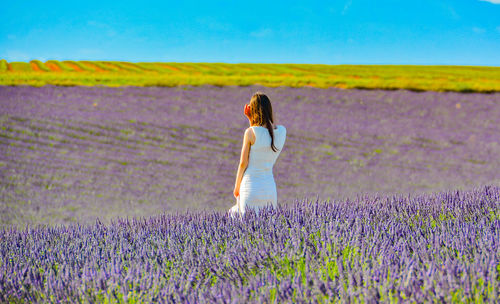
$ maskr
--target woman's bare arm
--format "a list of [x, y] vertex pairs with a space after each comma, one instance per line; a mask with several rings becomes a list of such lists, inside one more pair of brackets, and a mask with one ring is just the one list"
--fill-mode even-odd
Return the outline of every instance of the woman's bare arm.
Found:
[[254, 137], [251, 128], [247, 128], [244, 135], [243, 143], [241, 153], [240, 161], [236, 178], [234, 191], [235, 197], [239, 195], [239, 191], [243, 175], [248, 165], [250, 148], [252, 139]]

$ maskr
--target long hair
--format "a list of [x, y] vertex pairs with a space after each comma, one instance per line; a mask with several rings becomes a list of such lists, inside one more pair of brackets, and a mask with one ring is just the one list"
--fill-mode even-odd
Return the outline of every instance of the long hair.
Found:
[[271, 137], [271, 149], [275, 152], [279, 151], [274, 145], [274, 133], [272, 123], [274, 123], [274, 118], [271, 103], [269, 98], [262, 92], [258, 91], [252, 97], [250, 101], [251, 113], [251, 124], [256, 125], [262, 126], [267, 128]]

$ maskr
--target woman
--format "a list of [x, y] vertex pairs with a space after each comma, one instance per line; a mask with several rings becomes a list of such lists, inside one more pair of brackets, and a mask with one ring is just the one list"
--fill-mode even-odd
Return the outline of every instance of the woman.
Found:
[[281, 125], [274, 125], [274, 118], [271, 103], [268, 97], [261, 92], [256, 92], [252, 97], [249, 104], [245, 104], [244, 111], [245, 116], [248, 118], [250, 125], [245, 131], [238, 170], [234, 190], [234, 194], [238, 203], [229, 210], [229, 214], [233, 216], [237, 214], [244, 215], [246, 208], [252, 208], [258, 213], [259, 209], [267, 205], [271, 205], [277, 208], [277, 191], [272, 169], [284, 145], [286, 137], [286, 128]]

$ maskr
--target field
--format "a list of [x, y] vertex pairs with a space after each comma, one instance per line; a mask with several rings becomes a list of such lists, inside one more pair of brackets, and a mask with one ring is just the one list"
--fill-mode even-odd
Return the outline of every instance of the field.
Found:
[[276, 87], [280, 86], [297, 87], [309, 86], [323, 88], [335, 87], [345, 89], [402, 89], [418, 91], [495, 92], [500, 92], [500, 67], [460, 66], [379, 65], [334, 65], [312, 64], [259, 64], [241, 63], [237, 64], [219, 63], [206, 63], [142, 62], [137, 63], [113, 61], [63, 61], [49, 60], [44, 63], [38, 60], [27, 62], [8, 62], [0, 59], [0, 85], [16, 85], [27, 84], [40, 87], [46, 84], [69, 86], [67, 85], [144, 86], [212, 85], [221, 86], [233, 85], [244, 86], [257, 84], [269, 87]]
[[454, 189], [464, 190], [487, 184], [500, 185], [500, 145], [499, 140], [500, 94], [463, 94], [452, 92], [426, 92], [303, 88], [223, 87], [208, 86], [99, 88], [93, 87], [7, 87], [0, 87], [2, 115], [0, 119], [1, 221], [2, 225], [24, 226], [38, 224], [93, 223], [98, 216], [105, 224], [117, 216], [149, 216], [164, 212], [183, 212], [189, 210], [224, 211], [235, 203], [232, 193], [244, 131], [249, 122], [242, 114], [244, 104], [256, 90], [264, 91], [272, 99], [277, 122], [287, 127], [287, 141], [274, 169], [279, 202], [286, 204], [305, 198], [319, 196], [321, 200], [355, 198], [360, 194], [421, 194]]
[[500, 187], [485, 187], [467, 192], [448, 192], [432, 195], [386, 198], [375, 197], [342, 202], [305, 201], [262, 212], [257, 217], [250, 211], [244, 220], [232, 219], [220, 213], [192, 212], [180, 215], [159, 215], [145, 219], [119, 220], [107, 226], [99, 222], [86, 226], [77, 225], [54, 227], [42, 227], [21, 231], [14, 229], [0, 230], [0, 302], [54, 302], [67, 301], [85, 303], [207, 303], [297, 303], [308, 302], [331, 303], [495, 303], [499, 300], [500, 280]]
[[[362, 303], [498, 303], [500, 286], [500, 94], [497, 80], [480, 81], [470, 73], [471, 83], [452, 81], [429, 81], [438, 74], [430, 72], [412, 82], [410, 89], [403, 89], [407, 80], [396, 81], [368, 90], [342, 88], [359, 85], [358, 80], [373, 84], [365, 75], [339, 87], [289, 86], [253, 84], [221, 86], [217, 83], [202, 83], [207, 79], [234, 79], [226, 76], [182, 76], [163, 79], [166, 73], [103, 71], [85, 71], [82, 62], [33, 62], [28, 66], [2, 62], [7, 68], [0, 75], [0, 82], [18, 86], [0, 86], [0, 302], [148, 303], [152, 302], [291, 303], [315, 302]], [[232, 194], [247, 119], [243, 116], [243, 106], [258, 89], [270, 97], [277, 122], [287, 128], [287, 140], [273, 171], [277, 185], [279, 209], [262, 212], [257, 218], [251, 211], [243, 220], [229, 218], [225, 213], [236, 202]], [[176, 86], [152, 86], [158, 79], [200, 81]], [[97, 80], [111, 86], [72, 86], [76, 84], [94, 84]], [[122, 81], [138, 82], [138, 86], [117, 86]], [[299, 76], [282, 77], [303, 84]], [[408, 80], [418, 72], [407, 69]], [[446, 71], [465, 73], [466, 67]], [[436, 91], [420, 91], [424, 88], [437, 87]], [[40, 87], [20, 84], [48, 84]], [[390, 69], [378, 75], [390, 75]]]

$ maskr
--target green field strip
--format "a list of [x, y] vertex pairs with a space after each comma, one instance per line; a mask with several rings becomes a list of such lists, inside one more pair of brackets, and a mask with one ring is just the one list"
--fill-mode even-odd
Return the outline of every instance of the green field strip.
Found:
[[[185, 85], [246, 86], [256, 84], [271, 87], [283, 86], [288, 87], [297, 87], [310, 86], [320, 88], [337, 87], [343, 89], [376, 89], [391, 90], [404, 89], [414, 91], [443, 91], [491, 93], [500, 91], [500, 67], [451, 66], [383, 65], [333, 65], [311, 64], [264, 64], [244, 63], [240, 64], [218, 63], [174, 63], [170, 62], [132, 63], [105, 61], [84, 61], [71, 63], [65, 67], [56, 61], [51, 64], [57, 68], [45, 73], [29, 73], [34, 71], [30, 63], [0, 61], [0, 85], [25, 85], [42, 86], [46, 84], [59, 85], [101, 85], [115, 87], [127, 85], [140, 86], [174, 86]], [[70, 70], [88, 71], [90, 73], [70, 73]]]
[[286, 67], [288, 68], [290, 73], [296, 76], [299, 76], [305, 74], [315, 74], [315, 76], [323, 77], [327, 77], [333, 74], [334, 76], [334, 73], [333, 73], [327, 69], [326, 69], [320, 65], [311, 65], [310, 71], [306, 68], [302, 67], [301, 65], [295, 64], [291, 64]]
[[262, 75], [260, 74], [269, 75], [273, 75], [277, 74], [276, 69], [272, 67], [272, 64], [263, 64], [254, 63], [250, 64], [239, 64], [238, 66], [249, 69], [249, 73], [243, 75]]
[[234, 74], [238, 69], [234, 67], [233, 68], [230, 64], [222, 63], [216, 63], [213, 65], [217, 68], [216, 69], [220, 70], [222, 74]]
[[54, 60], [49, 60], [47, 61], [46, 61], [45, 65], [52, 65], [58, 67], [60, 71], [69, 72], [73, 72], [74, 70], [73, 68], [69, 66], [62, 62]]
[[200, 71], [204, 74], [213, 75], [227, 75], [228, 71], [227, 69], [222, 69], [219, 65], [218, 63], [209, 63], [211, 64], [203, 63], [199, 63], [196, 65], [200, 68], [202, 68], [202, 71]]
[[93, 69], [94, 72], [109, 72], [110, 70], [104, 66], [102, 66], [99, 62], [95, 61], [80, 61], [81, 63], [85, 65], [89, 68]]
[[281, 66], [277, 65], [276, 65], [272, 67], [272, 74], [278, 76], [285, 75], [289, 77], [293, 77], [302, 76], [306, 74], [302, 72], [299, 70], [295, 70], [286, 65]]
[[143, 67], [137, 65], [133, 63], [123, 62], [113, 62], [113, 64], [123, 70], [137, 73], [152, 72], [154, 71]]
[[[31, 64], [36, 66], [37, 70], [39, 70], [45, 72], [49, 72], [51, 71], [44, 63], [39, 60], [33, 60], [29, 62], [31, 63]], [[34, 68], [33, 70], [35, 70]]]
[[[259, 64], [259, 69], [265, 69], [269, 71], [269, 75], [270, 74], [274, 76], [278, 76], [282, 74], [294, 74], [287, 64], [277, 65], [279, 64], [269, 64], [265, 65], [263, 64]], [[309, 68], [309, 72], [312, 73], [312, 72]], [[296, 71], [295, 75], [297, 73]]]
[[226, 71], [219, 68], [218, 69], [218, 64], [212, 64], [200, 63], [199, 62], [198, 67], [202, 69], [201, 71], [203, 74], [212, 75], [225, 75], [226, 73]]
[[73, 70], [78, 71], [85, 71], [90, 72], [95, 71], [95, 70], [85, 65], [80, 62], [76, 61], [61, 61], [71, 67]]
[[180, 68], [186, 68], [192, 72], [197, 73], [210, 72], [211, 70], [206, 64], [202, 63], [192, 63], [186, 62], [179, 65], [177, 66]]
[[109, 70], [109, 71], [116, 72], [121, 72], [124, 70], [118, 66], [113, 62], [107, 61], [97, 61], [94, 63], [97, 63], [101, 66], [99, 67], [103, 67]]
[[[113, 65], [108, 62], [100, 61], [91, 61], [90, 63], [97, 67], [97, 68], [107, 72], [115, 72], [120, 71], [118, 70], [120, 69]], [[87, 63], [90, 61], [86, 61]]]
[[33, 71], [30, 63], [24, 62], [12, 62], [8, 64], [8, 70], [14, 72], [31, 72]]
[[284, 64], [282, 65], [270, 65], [271, 68], [274, 75], [286, 74], [290, 74], [294, 76], [303, 75], [301, 74], [310, 73], [317, 73], [311, 69], [303, 69], [293, 68], [289, 65], [288, 64]]
[[229, 65], [231, 64], [220, 63], [219, 66], [220, 69], [224, 75], [239, 75], [241, 76], [250, 75], [254, 73], [251, 68], [246, 68], [242, 66], [238, 65], [239, 66]]
[[1, 59], [3, 60], [0, 60], [0, 72], [4, 72], [8, 71], [8, 64], [6, 60], [5, 59]]
[[154, 63], [143, 63], [139, 62], [134, 64], [138, 66], [138, 67], [149, 70], [149, 71], [159, 73], [164, 73], [168, 74], [169, 73], [178, 73], [179, 69], [168, 64]]
[[155, 70], [161, 73], [171, 74], [184, 73], [184, 71], [182, 71], [177, 67], [168, 63], [160, 63], [154, 62], [152, 63], [137, 63], [138, 65], [150, 68]]
[[252, 75], [256, 73], [252, 67], [245, 67], [244, 64], [239, 64], [236, 66], [233, 64], [224, 63], [224, 64], [228, 71], [230, 71], [234, 74], [241, 75]]
[[178, 69], [180, 73], [199, 73], [201, 72], [199, 68], [196, 67], [194, 63], [181, 63], [169, 62], [167, 63], [156, 63], [159, 65], [165, 65], [175, 69]]
[[305, 71], [297, 69], [292, 69], [290, 66], [286, 65], [271, 65], [271, 66], [272, 72], [271, 70], [272, 75], [278, 76], [295, 77], [304, 77], [309, 75], [312, 74], [315, 76], [318, 74], [310, 69]]

